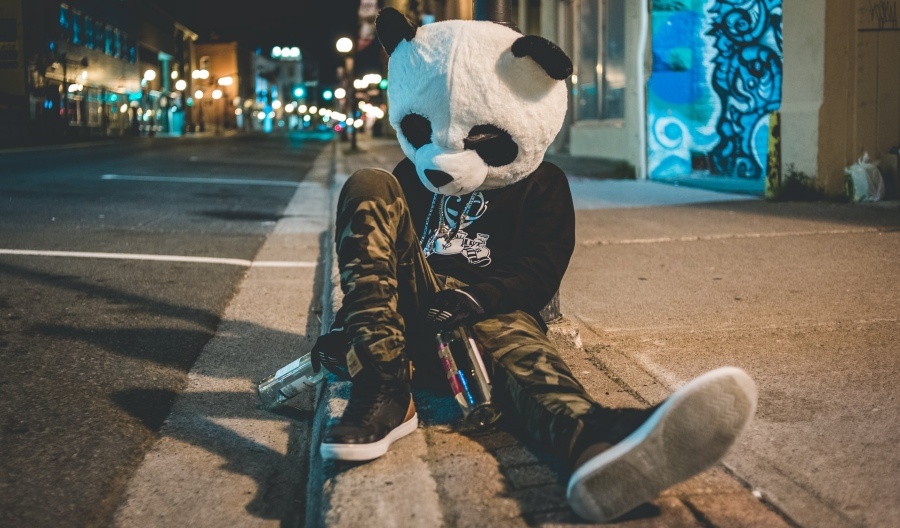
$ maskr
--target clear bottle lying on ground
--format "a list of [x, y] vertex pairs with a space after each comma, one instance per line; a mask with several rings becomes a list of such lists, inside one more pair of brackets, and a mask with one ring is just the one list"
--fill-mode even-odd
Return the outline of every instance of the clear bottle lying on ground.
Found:
[[477, 343], [466, 326], [461, 326], [455, 329], [438, 333], [436, 337], [436, 346], [442, 367], [447, 377], [452, 392], [464, 415], [463, 429], [474, 431], [486, 429], [498, 420], [501, 413], [492, 401], [490, 379]]
[[311, 353], [307, 353], [278, 370], [275, 374], [264, 379], [258, 386], [258, 395], [264, 408], [270, 410], [276, 409], [288, 400], [302, 392], [304, 388], [318, 384], [324, 377], [325, 369], [320, 368], [318, 373], [314, 371]]

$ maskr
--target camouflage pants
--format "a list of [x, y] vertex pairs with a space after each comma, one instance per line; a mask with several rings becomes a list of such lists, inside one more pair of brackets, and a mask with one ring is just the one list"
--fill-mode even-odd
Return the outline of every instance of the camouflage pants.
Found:
[[[388, 361], [404, 354], [416, 364], [418, 373], [437, 363], [432, 336], [419, 335], [416, 328], [420, 310], [428, 306], [434, 293], [443, 289], [464, 286], [459, 280], [433, 273], [421, 249], [401, 187], [391, 173], [376, 169], [364, 169], [353, 174], [344, 185], [339, 200], [335, 237], [342, 290], [344, 295], [340, 317], [357, 355], [365, 355], [369, 361]], [[507, 409], [512, 408], [522, 419], [526, 428], [545, 446], [567, 463], [571, 463], [571, 447], [583, 427], [582, 417], [597, 406], [571, 372], [534, 318], [525, 312], [519, 311], [486, 318], [473, 326], [474, 336], [491, 362], [493, 374], [493, 397]]]

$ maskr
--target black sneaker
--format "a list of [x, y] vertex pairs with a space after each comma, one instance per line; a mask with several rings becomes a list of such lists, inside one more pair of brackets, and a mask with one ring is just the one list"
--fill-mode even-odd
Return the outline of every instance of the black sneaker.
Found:
[[393, 442], [415, 431], [418, 425], [417, 416], [411, 395], [407, 370], [405, 376], [391, 376], [376, 372], [362, 372], [352, 382], [350, 399], [346, 408], [338, 423], [330, 428], [320, 447], [320, 453], [323, 458], [350, 461], [367, 461], [383, 456]]
[[[609, 521], [658, 496], [660, 492], [709, 468], [724, 456], [747, 425], [755, 411], [757, 396], [755, 384], [745, 371], [733, 367], [725, 367], [701, 375], [679, 389], [657, 408], [644, 411], [645, 419], [640, 423], [641, 410], [627, 410], [618, 422], [609, 426], [612, 433], [598, 436], [599, 441], [582, 448], [567, 488], [567, 499], [573, 510], [583, 518], [596, 522]], [[633, 430], [619, 442], [614, 438], [629, 430]]]

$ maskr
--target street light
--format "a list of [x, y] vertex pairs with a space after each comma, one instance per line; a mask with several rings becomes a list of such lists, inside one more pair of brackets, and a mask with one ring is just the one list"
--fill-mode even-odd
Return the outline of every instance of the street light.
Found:
[[336, 43], [336, 48], [338, 52], [344, 54], [348, 53], [353, 50], [353, 45], [352, 40], [346, 37], [341, 37], [343, 38], [338, 39]]
[[[353, 41], [345, 36], [336, 41], [335, 46], [338, 52], [342, 54], [345, 62], [342, 82], [346, 87], [350, 87], [350, 80], [353, 79], [353, 58], [350, 53], [353, 51]], [[342, 98], [336, 94], [339, 90], [335, 90], [335, 96], [344, 101], [345, 109], [348, 115], [352, 115], [354, 110], [349, 97]], [[356, 126], [351, 130], [351, 150], [357, 150]], [[341, 129], [342, 138], [346, 138], [344, 129]], [[343, 87], [338, 89], [342, 90], [346, 96], [346, 91]]]
[[[221, 133], [221, 128], [223, 124], [224, 119], [224, 115], [216, 117], [216, 133], [217, 135]], [[217, 88], [212, 91], [212, 98], [216, 101], [220, 100], [223, 95], [223, 91]], [[224, 105], [222, 114], [224, 114]], [[213, 111], [215, 111], [215, 107], [213, 107]], [[216, 104], [215, 102], [212, 104]]]

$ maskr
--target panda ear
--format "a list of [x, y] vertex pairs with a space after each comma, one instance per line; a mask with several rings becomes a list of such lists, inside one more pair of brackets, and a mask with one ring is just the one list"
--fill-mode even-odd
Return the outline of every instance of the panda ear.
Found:
[[376, 34], [378, 38], [388, 55], [392, 54], [396, 47], [404, 40], [410, 41], [415, 37], [416, 31], [416, 27], [411, 24], [407, 18], [394, 8], [387, 7], [380, 11], [375, 21], [376, 30]]
[[571, 60], [557, 45], [546, 39], [533, 35], [519, 37], [513, 44], [511, 50], [514, 56], [519, 58], [527, 56], [534, 60], [552, 78], [556, 80], [564, 80], [573, 73], [573, 66]]

